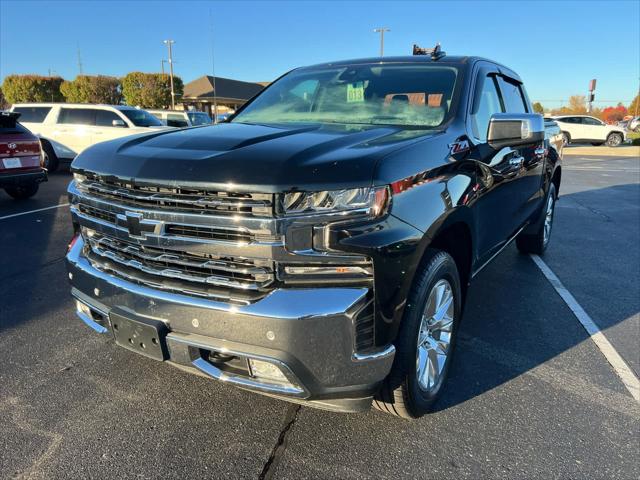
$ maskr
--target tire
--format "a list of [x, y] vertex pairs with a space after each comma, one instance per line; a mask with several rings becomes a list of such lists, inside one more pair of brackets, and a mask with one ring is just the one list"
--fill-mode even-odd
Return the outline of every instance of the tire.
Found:
[[608, 147], [616, 147], [620, 145], [623, 141], [623, 136], [619, 133], [615, 133], [615, 132], [609, 134], [605, 142]]
[[562, 132], [562, 140], [563, 146], [565, 146], [569, 145], [571, 140], [570, 135], [566, 132]]
[[45, 154], [45, 168], [51, 173], [56, 171], [59, 167], [59, 160], [52, 146], [46, 141], [42, 141], [41, 143]]
[[[442, 392], [452, 359], [458, 327], [462, 310], [462, 298], [459, 274], [454, 260], [448, 253], [438, 250], [428, 249], [414, 280], [395, 345], [396, 353], [391, 371], [383, 383], [373, 402], [374, 408], [396, 416], [408, 419], [418, 418], [429, 411]], [[451, 296], [450, 302], [442, 302], [446, 310], [441, 309], [440, 323], [444, 328], [433, 331], [426, 331], [430, 321], [436, 321], [436, 315], [430, 315], [438, 304], [438, 298], [443, 300]], [[438, 359], [433, 364], [444, 362], [438, 368], [438, 376], [428, 377], [428, 358]], [[446, 349], [446, 354], [438, 353], [432, 346], [436, 346], [441, 350]], [[424, 342], [421, 347], [418, 343], [419, 339]]]
[[29, 184], [9, 187], [5, 188], [7, 194], [14, 198], [14, 199], [21, 200], [29, 198], [35, 195], [39, 189], [39, 185], [36, 183]]
[[525, 253], [531, 253], [539, 255], [543, 254], [549, 244], [551, 236], [555, 210], [555, 204], [557, 199], [556, 188], [552, 182], [545, 200], [545, 206], [541, 213], [541, 217], [538, 219], [536, 232], [532, 234], [527, 234], [521, 233], [516, 239], [516, 245], [520, 252]]

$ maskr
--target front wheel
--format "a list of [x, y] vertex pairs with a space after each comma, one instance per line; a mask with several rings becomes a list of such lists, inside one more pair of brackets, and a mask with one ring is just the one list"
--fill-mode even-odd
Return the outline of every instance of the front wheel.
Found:
[[564, 132], [562, 134], [562, 142], [563, 146], [565, 146], [569, 145], [570, 141], [570, 137], [568, 133]]
[[12, 198], [20, 200], [29, 198], [35, 195], [40, 187], [36, 182], [31, 184], [9, 187], [5, 189], [8, 195], [10, 195]]
[[441, 393], [449, 370], [461, 313], [461, 291], [459, 275], [455, 262], [447, 252], [429, 249], [426, 254], [423, 265], [418, 272], [408, 300], [396, 342], [396, 354], [391, 372], [384, 382], [374, 401], [375, 408], [393, 415], [410, 419], [417, 418], [428, 412]]
[[610, 147], [616, 147], [620, 145], [623, 141], [623, 138], [621, 134], [617, 133], [610, 133], [606, 140], [606, 145]]
[[520, 233], [516, 239], [516, 245], [520, 252], [525, 253], [531, 253], [540, 255], [547, 249], [550, 239], [553, 225], [555, 205], [557, 198], [555, 185], [551, 183], [547, 196], [544, 209], [541, 213], [542, 217], [538, 221], [538, 229], [533, 233]]

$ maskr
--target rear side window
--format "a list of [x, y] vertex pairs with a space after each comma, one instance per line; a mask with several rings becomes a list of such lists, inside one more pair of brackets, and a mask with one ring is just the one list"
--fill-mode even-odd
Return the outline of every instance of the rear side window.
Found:
[[96, 116], [95, 125], [100, 126], [105, 126], [110, 127], [114, 126], [113, 123], [114, 120], [118, 120], [124, 123], [124, 120], [115, 113], [111, 111], [105, 110], [96, 110], [95, 114]]
[[496, 82], [494, 76], [485, 76], [480, 90], [476, 92], [474, 103], [474, 107], [471, 114], [471, 124], [474, 136], [482, 141], [486, 141], [488, 128], [490, 119], [493, 114], [503, 112], [502, 107], [496, 86]]
[[61, 124], [88, 125], [92, 126], [96, 124], [96, 110], [80, 108], [76, 109], [66, 108], [62, 108], [58, 119], [58, 123]]
[[499, 75], [498, 81], [505, 107], [505, 111], [508, 113], [527, 113], [527, 108], [522, 93], [521, 88], [519, 84], [503, 77]]
[[20, 120], [21, 122], [30, 123], [42, 123], [47, 115], [51, 109], [51, 107], [35, 107], [22, 106], [18, 107], [15, 107], [13, 111], [21, 113]]
[[601, 122], [596, 119], [588, 117], [584, 117], [583, 119], [583, 123], [587, 125], [597, 126], [601, 126], [602, 124]]
[[180, 128], [187, 127], [189, 126], [187, 121], [183, 115], [177, 114], [167, 114], [166, 121], [167, 126], [176, 127]]

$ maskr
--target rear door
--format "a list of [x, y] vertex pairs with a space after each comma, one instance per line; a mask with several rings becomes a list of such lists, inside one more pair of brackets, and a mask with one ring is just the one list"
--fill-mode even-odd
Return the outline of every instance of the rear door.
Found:
[[607, 130], [605, 124], [599, 120], [591, 117], [582, 117], [583, 128], [584, 134], [583, 138], [587, 140], [591, 140], [602, 141], [606, 140], [606, 132]]
[[92, 144], [92, 139], [96, 118], [96, 110], [92, 108], [83, 108], [61, 107], [58, 117], [55, 130], [52, 134], [54, 139], [71, 149], [78, 154]]

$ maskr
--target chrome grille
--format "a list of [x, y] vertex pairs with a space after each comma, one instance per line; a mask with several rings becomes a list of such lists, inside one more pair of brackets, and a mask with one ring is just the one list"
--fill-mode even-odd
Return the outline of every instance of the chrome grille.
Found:
[[144, 246], [85, 231], [84, 236], [87, 241], [87, 257], [95, 267], [136, 282], [156, 288], [173, 290], [202, 296], [223, 298], [249, 302], [258, 298], [267, 292], [274, 279], [274, 271], [272, 262], [265, 260], [257, 260], [223, 257], [207, 254], [174, 251], [161, 248]]
[[85, 181], [77, 183], [79, 190], [101, 199], [118, 202], [124, 205], [175, 211], [223, 214], [235, 214], [273, 217], [274, 207], [274, 196], [270, 194], [238, 193], [178, 187], [168, 187], [148, 185], [141, 185], [119, 179], [103, 178], [87, 173]]
[[[165, 234], [180, 237], [185, 237], [247, 244], [256, 240], [256, 236], [249, 232], [236, 228], [232, 229], [228, 229], [212, 226], [167, 223], [164, 230]], [[103, 209], [81, 203], [77, 207], [80, 213], [92, 218], [123, 227], [127, 226], [125, 217], [119, 218], [116, 213]], [[265, 238], [270, 241], [272, 238], [264, 235], [260, 238]]]

